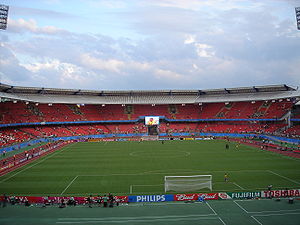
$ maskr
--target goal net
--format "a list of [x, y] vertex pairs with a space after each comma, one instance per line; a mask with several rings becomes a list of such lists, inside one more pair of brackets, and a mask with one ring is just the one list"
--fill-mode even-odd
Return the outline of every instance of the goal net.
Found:
[[165, 192], [170, 191], [176, 191], [181, 192], [188, 191], [199, 191], [197, 190], [208, 188], [206, 189], [212, 190], [212, 175], [194, 175], [192, 176], [165, 176], [164, 184], [165, 186]]

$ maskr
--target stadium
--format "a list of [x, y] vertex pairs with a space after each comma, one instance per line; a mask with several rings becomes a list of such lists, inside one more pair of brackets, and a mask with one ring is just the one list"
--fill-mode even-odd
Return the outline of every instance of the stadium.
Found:
[[[93, 204], [108, 193], [114, 193], [117, 204], [129, 204], [164, 202], [197, 202], [201, 195], [204, 201], [222, 199], [235, 199], [235, 204], [252, 218], [257, 219], [252, 212], [257, 205], [244, 205], [243, 199], [298, 199], [300, 187], [299, 176], [300, 141], [299, 106], [300, 94], [297, 88], [285, 85], [260, 86], [206, 90], [104, 91], [11, 86], [6, 84], [1, 84], [1, 162], [0, 193], [4, 193], [16, 204], [35, 204], [43, 206], [47, 195], [47, 205], [59, 205], [61, 199], [75, 199], [77, 205], [88, 205], [89, 197], [93, 199]], [[193, 219], [220, 224], [225, 223], [211, 207], [210, 202], [201, 214]], [[270, 206], [271, 210], [279, 214], [286, 212], [295, 214], [299, 213], [299, 208], [286, 209], [287, 203]], [[190, 222], [182, 215], [168, 216], [167, 222], [171, 220]], [[167, 209], [166, 215], [175, 208], [183, 205], [172, 205]], [[190, 206], [192, 211], [198, 209], [199, 204]], [[73, 223], [72, 218], [58, 222]], [[143, 223], [149, 223], [148, 218], [143, 218]], [[84, 223], [79, 217], [77, 222]], [[291, 215], [291, 222], [296, 219]], [[267, 211], [263, 209], [256, 214]], [[98, 219], [97, 223], [104, 222]]]
[[72, 0], [13, 1], [3, 0], [0, 4], [0, 225], [72, 225], [76, 224], [185, 225], [195, 224], [208, 225], [299, 225], [300, 217], [300, 92], [299, 88], [300, 42], [300, 9], [298, 0], [241, 1], [237, 0], [137, 0]]

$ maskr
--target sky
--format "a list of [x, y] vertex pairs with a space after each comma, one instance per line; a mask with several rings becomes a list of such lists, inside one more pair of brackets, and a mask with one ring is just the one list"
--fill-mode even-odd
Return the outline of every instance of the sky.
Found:
[[177, 90], [243, 87], [279, 84], [286, 84], [295, 87], [300, 85], [300, 31], [296, 28], [295, 7], [300, 6], [300, 0], [25, 0], [0, 0], [0, 4], [9, 5], [9, 16], [6, 30], [0, 30], [0, 83], [19, 86], [103, 90]]

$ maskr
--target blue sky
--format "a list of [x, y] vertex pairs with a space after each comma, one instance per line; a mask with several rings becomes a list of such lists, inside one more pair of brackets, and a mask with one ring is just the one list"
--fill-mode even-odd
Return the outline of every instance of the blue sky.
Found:
[[21, 86], [33, 86], [106, 90], [172, 89], [200, 89], [234, 87], [275, 84], [286, 84], [299, 87], [300, 81], [299, 67], [300, 63], [300, 31], [296, 29], [295, 7], [300, 5], [300, 0], [150, 0], [13, 0], [1, 0], [0, 4], [10, 5], [8, 27], [6, 31], [0, 30], [0, 74], [2, 83]]

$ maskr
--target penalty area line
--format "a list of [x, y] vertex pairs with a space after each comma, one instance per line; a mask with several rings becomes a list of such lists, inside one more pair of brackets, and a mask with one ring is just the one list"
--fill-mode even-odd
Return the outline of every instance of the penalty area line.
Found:
[[130, 194], [134, 193], [133, 192], [133, 187], [136, 186], [143, 186], [141, 187], [146, 186], [163, 186], [163, 184], [155, 184], [151, 185], [130, 185]]
[[244, 190], [246, 189], [236, 183], [235, 182], [231, 182], [238, 187], [243, 190]]
[[270, 170], [267, 170], [268, 172], [278, 176], [292, 182], [298, 184], [300, 184], [300, 182], [298, 182], [294, 180], [279, 174]]
[[72, 184], [78, 177], [78, 175], [73, 178], [73, 179], [67, 186], [60, 194], [61, 195], [63, 195], [65, 192]]

